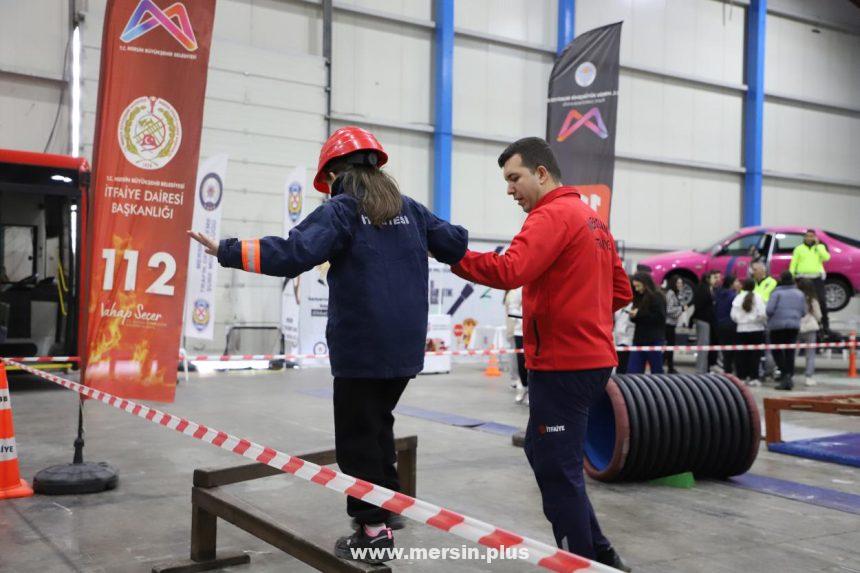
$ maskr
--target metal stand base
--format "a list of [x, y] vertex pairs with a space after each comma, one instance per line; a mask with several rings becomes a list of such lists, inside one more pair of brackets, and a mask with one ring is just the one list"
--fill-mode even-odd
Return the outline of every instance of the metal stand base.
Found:
[[37, 473], [33, 481], [33, 488], [36, 493], [50, 495], [62, 495], [96, 493], [116, 488], [118, 483], [118, 474], [117, 470], [105, 462], [97, 463], [86, 462], [52, 466]]

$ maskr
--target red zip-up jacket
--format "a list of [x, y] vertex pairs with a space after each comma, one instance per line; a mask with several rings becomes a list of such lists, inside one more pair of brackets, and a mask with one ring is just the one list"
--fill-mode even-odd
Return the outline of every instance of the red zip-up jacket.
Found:
[[617, 253], [612, 235], [594, 211], [582, 201], [576, 187], [563, 186], [553, 190], [539, 200], [526, 219], [521, 230], [504, 254], [467, 252], [465, 257], [451, 269], [460, 277], [498, 289], [511, 289], [523, 286], [523, 326], [526, 363], [529, 369], [545, 371], [582, 370], [617, 366], [613, 337], [613, 313], [633, 300], [630, 284]]

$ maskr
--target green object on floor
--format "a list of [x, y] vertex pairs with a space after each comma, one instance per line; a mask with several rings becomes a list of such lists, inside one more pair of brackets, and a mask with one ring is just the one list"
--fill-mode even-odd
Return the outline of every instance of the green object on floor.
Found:
[[656, 485], [660, 485], [678, 488], [689, 489], [695, 486], [695, 480], [691, 471], [652, 480], [649, 483]]

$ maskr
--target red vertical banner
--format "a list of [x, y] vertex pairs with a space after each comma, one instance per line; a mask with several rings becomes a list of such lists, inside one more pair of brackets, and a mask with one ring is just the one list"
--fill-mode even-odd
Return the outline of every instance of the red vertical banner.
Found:
[[192, 221], [208, 63], [216, 0], [113, 0], [107, 4], [103, 39], [91, 195], [86, 344], [85, 380], [88, 385], [123, 397], [172, 402], [177, 374], [189, 241], [185, 233]]

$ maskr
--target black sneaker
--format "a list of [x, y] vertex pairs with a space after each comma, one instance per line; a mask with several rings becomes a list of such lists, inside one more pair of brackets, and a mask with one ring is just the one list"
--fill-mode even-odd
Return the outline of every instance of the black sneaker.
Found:
[[363, 526], [351, 535], [339, 538], [335, 545], [335, 553], [337, 557], [348, 560], [359, 561], [370, 564], [381, 564], [394, 558], [393, 551], [394, 545], [392, 532], [390, 528], [383, 529], [376, 536], [372, 537], [367, 534]]
[[[407, 520], [401, 515], [392, 513], [385, 522], [388, 528], [392, 530], [400, 530], [405, 528]], [[351, 521], [351, 526], [354, 531], [358, 531], [361, 526], [354, 517]]]
[[614, 548], [611, 547], [604, 550], [598, 550], [595, 560], [600, 563], [628, 573], [632, 572], [632, 568], [630, 567], [623, 561]]

